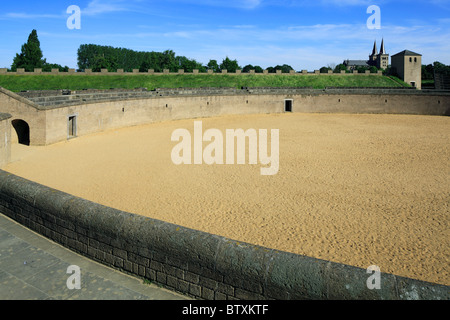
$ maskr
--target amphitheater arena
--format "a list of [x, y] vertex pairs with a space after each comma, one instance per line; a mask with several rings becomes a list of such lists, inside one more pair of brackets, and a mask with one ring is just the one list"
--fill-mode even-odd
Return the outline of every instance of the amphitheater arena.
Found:
[[[33, 229], [85, 255], [129, 273], [148, 278], [175, 290], [205, 299], [235, 298], [241, 299], [266, 298], [286, 299], [307, 298], [369, 298], [448, 297], [449, 274], [448, 261], [449, 234], [450, 166], [450, 93], [401, 89], [337, 89], [315, 90], [307, 88], [246, 88], [133, 90], [29, 92], [16, 94], [0, 88], [0, 137], [2, 176], [0, 183], [0, 211]], [[261, 165], [174, 165], [170, 154], [175, 144], [170, 135], [182, 127], [194, 134], [194, 121], [201, 121], [204, 129], [279, 129], [279, 171], [273, 176], [260, 175]], [[367, 268], [374, 265], [380, 267], [385, 285], [381, 290], [367, 290]]]

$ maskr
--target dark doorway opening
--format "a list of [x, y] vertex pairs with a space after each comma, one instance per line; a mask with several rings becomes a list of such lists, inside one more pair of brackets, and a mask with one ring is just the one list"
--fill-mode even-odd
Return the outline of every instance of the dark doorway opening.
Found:
[[73, 138], [77, 136], [77, 117], [75, 116], [69, 116], [68, 119], [68, 139]]
[[17, 135], [19, 145], [20, 144], [21, 144], [29, 146], [30, 144], [30, 129], [28, 123], [22, 120], [13, 120], [12, 123], [13, 128], [14, 128]]
[[293, 100], [285, 100], [285, 112], [292, 112]]

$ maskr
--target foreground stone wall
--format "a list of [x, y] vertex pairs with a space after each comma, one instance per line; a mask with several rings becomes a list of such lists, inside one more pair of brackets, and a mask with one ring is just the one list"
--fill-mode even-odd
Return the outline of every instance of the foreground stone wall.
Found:
[[449, 287], [381, 273], [381, 289], [367, 289], [367, 281], [370, 275], [364, 269], [274, 250], [248, 244], [110, 208], [57, 191], [0, 170], [0, 212], [29, 228], [83, 255], [106, 265], [200, 299], [241, 299], [245, 300], [266, 299], [405, 299], [449, 299]]
[[10, 121], [11, 115], [9, 114], [0, 113], [0, 168], [10, 162], [11, 154], [11, 125]]

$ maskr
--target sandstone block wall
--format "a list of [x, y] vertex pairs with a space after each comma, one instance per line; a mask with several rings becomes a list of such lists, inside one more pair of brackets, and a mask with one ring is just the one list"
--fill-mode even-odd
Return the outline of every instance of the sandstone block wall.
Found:
[[[39, 106], [24, 98], [12, 92], [0, 87], [0, 112], [11, 114], [11, 122], [15, 120], [23, 120], [30, 126], [30, 145], [46, 145], [46, 134], [45, 130], [46, 126], [45, 112], [40, 112]], [[11, 132], [12, 137], [11, 138], [13, 143], [18, 142], [17, 135], [13, 129]]]
[[232, 114], [280, 113], [285, 111], [284, 101], [288, 99], [293, 101], [293, 112], [314, 113], [360, 113], [434, 115], [450, 115], [450, 94], [445, 95], [418, 93], [406, 90], [409, 94], [403, 92], [372, 90], [366, 90], [364, 94], [359, 91], [337, 89], [323, 90], [301, 89], [297, 90], [289, 89], [242, 89], [225, 89], [221, 92], [190, 90], [184, 89], [174, 93], [175, 89], [152, 92], [142, 96], [124, 100], [118, 99], [94, 101], [90, 100], [78, 104], [58, 107], [50, 104], [46, 109], [46, 145], [67, 139], [67, 117], [74, 114], [77, 118], [77, 134], [80, 136], [105, 130], [162, 121], [216, 116]]
[[[127, 91], [119, 90], [79, 92], [71, 92], [57, 91], [51, 96], [44, 92], [33, 92], [23, 93], [28, 99], [0, 88], [0, 111], [12, 114], [11, 122], [18, 119], [26, 121], [30, 127], [30, 145], [47, 145], [69, 139], [69, 117], [76, 117], [76, 135], [80, 136], [105, 130], [169, 120], [217, 116], [228, 114], [275, 113], [285, 112], [284, 100], [293, 100], [292, 112], [319, 113], [373, 113], [435, 115], [450, 115], [450, 93], [434, 91], [427, 92], [408, 89], [376, 88], [328, 88], [320, 91], [310, 88], [266, 88], [203, 88], [159, 89], [152, 91], [141, 89]], [[12, 133], [13, 143], [16, 139], [14, 129]]]

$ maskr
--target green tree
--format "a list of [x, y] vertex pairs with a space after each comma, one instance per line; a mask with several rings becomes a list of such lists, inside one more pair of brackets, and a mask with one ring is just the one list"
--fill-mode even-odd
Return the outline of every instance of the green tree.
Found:
[[434, 63], [434, 72], [437, 73], [446, 75], [450, 75], [450, 66], [448, 66], [437, 61], [435, 62]]
[[275, 69], [277, 70], [281, 70], [283, 74], [284, 73], [288, 73], [292, 70], [294, 70], [290, 65], [284, 64], [280, 66], [276, 66]]
[[250, 64], [243, 67], [242, 72], [247, 73], [252, 70], [255, 70], [255, 73], [263, 73], [264, 69], [263, 71], [262, 67], [258, 66], [254, 66]]
[[202, 64], [198, 62], [194, 59], [189, 59], [186, 57], [182, 56], [178, 56], [177, 55], [176, 60], [179, 66], [179, 69], [183, 69], [186, 73], [187, 72], [191, 73], [195, 69], [199, 70], [199, 72], [205, 72], [206, 68], [201, 65]]
[[359, 72], [357, 73], [365, 73], [365, 71], [370, 70], [369, 67], [364, 66], [360, 66], [355, 69]]
[[104, 55], [96, 55], [93, 60], [91, 64], [91, 67], [92, 71], [96, 72], [100, 72], [102, 68], [103, 69], [108, 69], [110, 68], [110, 64], [108, 60], [106, 59]]
[[217, 60], [210, 60], [207, 65], [208, 66], [206, 66], [208, 70], [213, 70], [214, 73], [216, 73], [220, 72], [220, 68], [218, 64]]
[[242, 70], [243, 73], [247, 73], [251, 71], [252, 70], [254, 70], [254, 66], [250, 64], [245, 66], [244, 66]]
[[20, 54], [16, 54], [16, 56], [13, 60], [13, 63], [11, 67], [11, 71], [15, 71], [19, 68], [24, 68], [28, 72], [32, 72], [36, 68], [42, 68], [46, 62], [43, 58], [43, 54], [40, 48], [40, 42], [36, 30], [32, 30], [28, 38], [28, 41], [22, 46]]
[[430, 65], [422, 65], [422, 80], [434, 80], [434, 68], [432, 64], [428, 64]]
[[258, 73], [263, 73], [264, 72], [263, 68], [259, 66], [255, 66], [255, 72]]
[[222, 62], [220, 66], [220, 70], [226, 70], [231, 73], [233, 73], [237, 71], [235, 70], [240, 70], [242, 69], [238, 64], [237, 60], [232, 60], [227, 57], [222, 61]]
[[369, 68], [371, 74], [372, 73], [377, 73], [378, 72], [378, 68], [374, 66], [372, 66]]
[[53, 69], [57, 69], [61, 72], [67, 72], [69, 71], [69, 67], [67, 66], [62, 67], [61, 65], [57, 64], [55, 64], [45, 63], [42, 68], [42, 71], [47, 72], [53, 71], [51, 70]]
[[347, 68], [344, 64], [340, 64], [336, 66], [333, 72], [336, 73], [340, 73], [342, 71], [348, 72]]
[[292, 67], [286, 64], [282, 64], [284, 65], [278, 65], [274, 67], [267, 67], [268, 73], [275, 73], [278, 71], [276, 70], [281, 70], [283, 74], [284, 73], [288, 73], [292, 70], [295, 70]]
[[320, 73], [328, 73], [329, 70], [333, 70], [329, 67], [323, 67], [321, 68], [320, 69]]
[[179, 65], [176, 60], [175, 52], [171, 50], [167, 50], [163, 52], [160, 63], [162, 69], [167, 69], [171, 72], [177, 72], [179, 67]]

